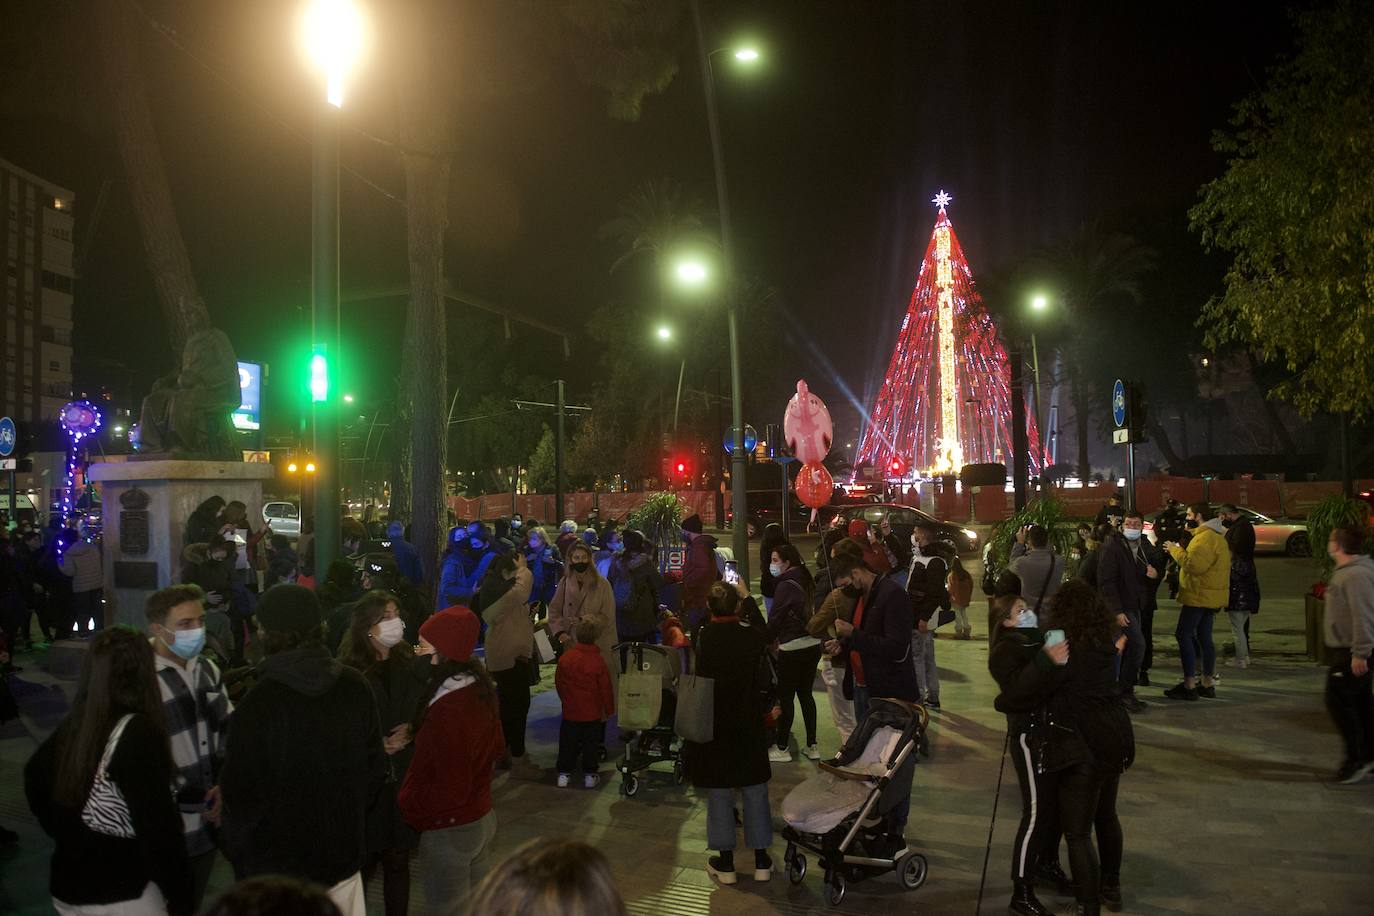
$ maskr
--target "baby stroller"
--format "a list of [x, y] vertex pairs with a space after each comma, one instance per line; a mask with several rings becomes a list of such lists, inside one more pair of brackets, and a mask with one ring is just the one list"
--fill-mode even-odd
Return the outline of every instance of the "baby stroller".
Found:
[[781, 832], [787, 843], [784, 860], [790, 882], [800, 885], [807, 872], [807, 857], [798, 847], [813, 852], [824, 871], [827, 902], [836, 907], [844, 898], [847, 883], [893, 871], [908, 890], [919, 888], [927, 878], [928, 860], [902, 843], [894, 850], [884, 828], [885, 818], [909, 791], [916, 759], [916, 746], [928, 723], [928, 712], [918, 705], [895, 699], [873, 698], [863, 726], [854, 732], [834, 760], [820, 763], [821, 773], [796, 786], [783, 801], [782, 812], [786, 825]]
[[680, 649], [648, 643], [630, 642], [616, 645], [612, 650], [618, 653], [620, 671], [617, 704], [619, 726], [624, 731], [638, 732], [634, 738], [626, 743], [624, 756], [616, 768], [622, 774], [621, 791], [625, 797], [634, 797], [640, 789], [640, 773], [656, 763], [671, 762], [673, 781], [680, 786], [685, 782], [685, 771], [681, 756], [681, 745], [674, 732], [678, 678], [681, 670]]

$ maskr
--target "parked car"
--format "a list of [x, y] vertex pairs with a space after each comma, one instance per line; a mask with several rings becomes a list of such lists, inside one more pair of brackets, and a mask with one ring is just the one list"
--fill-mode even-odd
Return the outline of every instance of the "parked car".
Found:
[[[782, 495], [780, 490], [750, 490], [747, 495], [748, 519], [748, 538], [757, 538], [768, 524], [782, 522]], [[811, 520], [811, 508], [801, 503], [794, 493], [788, 493], [788, 529], [790, 533], [806, 532]], [[733, 512], [730, 495], [727, 491], [725, 501], [725, 529], [733, 526]], [[824, 507], [818, 514], [818, 524], [824, 525], [834, 513], [833, 507]]]
[[[1254, 526], [1256, 537], [1256, 553], [1283, 553], [1295, 557], [1310, 557], [1309, 537], [1305, 521], [1273, 519], [1248, 507], [1237, 506], [1238, 512]], [[1154, 530], [1158, 512], [1144, 522], [1144, 534], [1152, 543], [1156, 542]], [[1220, 504], [1213, 503], [1211, 507], [1214, 513]]]
[[279, 501], [265, 503], [263, 507], [263, 521], [270, 526], [275, 534], [281, 534], [293, 540], [298, 539], [300, 535], [300, 514], [299, 509], [294, 503]]
[[918, 508], [892, 503], [869, 503], [842, 507], [838, 513], [846, 525], [856, 518], [871, 524], [879, 524], [885, 520], [889, 522], [894, 533], [903, 538], [909, 538], [916, 527], [921, 524], [933, 526], [941, 539], [951, 541], [961, 554], [978, 552], [981, 546], [978, 532], [958, 524], [941, 521]]

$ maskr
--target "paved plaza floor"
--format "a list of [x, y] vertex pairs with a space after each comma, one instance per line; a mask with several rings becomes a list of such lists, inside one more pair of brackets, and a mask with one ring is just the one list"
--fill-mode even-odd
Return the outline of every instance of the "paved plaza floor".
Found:
[[[1127, 914], [1369, 914], [1374, 852], [1374, 782], [1346, 787], [1328, 782], [1340, 759], [1339, 743], [1322, 704], [1323, 670], [1303, 657], [1301, 595], [1313, 579], [1310, 562], [1275, 558], [1259, 562], [1265, 602], [1251, 633], [1259, 662], [1249, 670], [1225, 669], [1216, 701], [1170, 702], [1158, 694], [1179, 679], [1172, 635], [1178, 605], [1165, 600], [1156, 619], [1155, 687], [1140, 690], [1151, 710], [1136, 718], [1137, 764], [1122, 778], [1120, 804], [1126, 848], [1122, 878]], [[797, 887], [778, 873], [770, 883], [717, 887], [705, 872], [705, 798], [673, 784], [668, 772], [649, 778], [634, 799], [622, 797], [608, 763], [599, 790], [558, 789], [552, 784], [559, 706], [551, 690], [536, 696], [530, 719], [531, 758], [544, 769], [540, 779], [500, 778], [495, 791], [497, 859], [532, 837], [577, 837], [605, 851], [631, 912], [638, 914], [976, 913], [1006, 725], [992, 707], [995, 688], [986, 671], [986, 625], [979, 621], [973, 641], [937, 640], [943, 710], [932, 715], [931, 757], [916, 770], [908, 842], [930, 858], [926, 886], [908, 893], [889, 875], [851, 886], [842, 905], [831, 910], [815, 870]], [[21, 773], [24, 761], [65, 710], [65, 690], [38, 671], [39, 659], [21, 657], [24, 718], [0, 731], [0, 822], [22, 833], [19, 848], [0, 854], [0, 913], [49, 914], [46, 886], [50, 845], [24, 804]], [[1003, 914], [1009, 891], [1010, 849], [1020, 806], [1013, 770], [1006, 763], [981, 912]], [[815, 769], [800, 761], [774, 765], [770, 790], [775, 816], [787, 792]], [[833, 750], [838, 741], [818, 681], [822, 752]], [[212, 892], [231, 883], [229, 868], [222, 863], [213, 880]], [[379, 884], [369, 894], [369, 913], [381, 914]], [[1230, 641], [1224, 616], [1217, 621], [1217, 646]], [[422, 897], [416, 885], [411, 909], [422, 913]], [[980, 598], [970, 610], [975, 620], [987, 610]], [[780, 866], [784, 844], [777, 839], [773, 854]], [[1071, 909], [1071, 900], [1057, 900], [1060, 911]]]

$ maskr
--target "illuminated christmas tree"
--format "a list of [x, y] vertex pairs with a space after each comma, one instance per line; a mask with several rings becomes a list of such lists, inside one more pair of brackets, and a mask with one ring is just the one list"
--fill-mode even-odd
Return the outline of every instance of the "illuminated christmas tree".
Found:
[[[1009, 362], [996, 328], [976, 292], [972, 275], [946, 212], [952, 198], [942, 190], [932, 199], [939, 212], [873, 413], [863, 433], [857, 460], [885, 469], [886, 477], [957, 473], [965, 463], [1010, 461], [1012, 438]], [[1032, 468], [1038, 468], [1038, 432], [1029, 419], [1029, 447]], [[890, 474], [895, 465], [905, 473]]]

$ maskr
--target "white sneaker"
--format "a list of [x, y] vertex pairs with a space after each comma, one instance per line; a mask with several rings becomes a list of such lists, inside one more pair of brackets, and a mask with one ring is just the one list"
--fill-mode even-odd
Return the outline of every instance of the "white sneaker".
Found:
[[570, 784], [571, 774], [565, 773], [560, 773], [557, 777], [557, 786], [560, 788], [567, 788]]
[[770, 762], [791, 762], [793, 758], [787, 749], [771, 746], [768, 755]]
[[803, 753], [806, 758], [814, 762], [820, 760], [818, 745], [812, 744], [805, 747]]
[[600, 784], [600, 778], [599, 774], [593, 773], [584, 774], [584, 788], [589, 789], [597, 788]]

